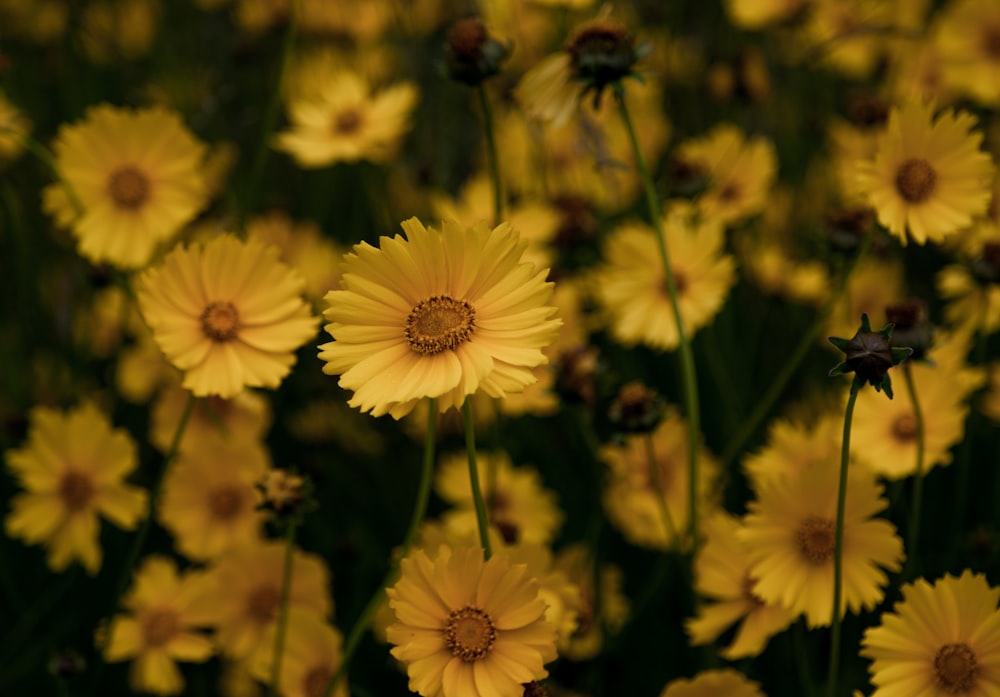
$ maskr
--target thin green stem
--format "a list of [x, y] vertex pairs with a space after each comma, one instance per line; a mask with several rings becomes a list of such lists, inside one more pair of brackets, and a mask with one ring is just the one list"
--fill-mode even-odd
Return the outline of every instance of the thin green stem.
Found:
[[838, 491], [834, 547], [834, 587], [831, 626], [832, 625], [828, 685], [828, 697], [836, 697], [836, 683], [839, 669], [840, 653], [842, 577], [843, 551], [843, 535], [849, 461], [851, 429], [855, 404], [861, 383], [856, 377], [852, 382], [845, 411]]
[[289, 602], [291, 590], [295, 543], [295, 536], [297, 525], [294, 520], [287, 521], [286, 542], [281, 589], [274, 643], [270, 682], [268, 688], [268, 695], [274, 697], [280, 693], [279, 687], [285, 639], [287, 630]]
[[485, 558], [489, 559], [492, 554], [489, 537], [489, 526], [485, 502], [480, 485], [476, 453], [474, 426], [471, 403], [471, 397], [467, 397], [463, 405], [464, 428], [470, 480], [477, 520], [481, 545], [483, 549]]
[[370, 624], [383, 599], [385, 590], [396, 578], [400, 560], [408, 555], [425, 514], [432, 483], [435, 458], [437, 411], [437, 399], [428, 398], [428, 414], [420, 480], [419, 479], [417, 497], [408, 529], [405, 535], [401, 552], [396, 558], [375, 592], [371, 597], [352, 627], [345, 641], [341, 663], [324, 690], [324, 697], [330, 697], [337, 685], [344, 677], [362, 636]]
[[907, 544], [906, 550], [907, 560], [903, 575], [904, 580], [909, 579], [914, 570], [914, 565], [917, 558], [917, 549], [922, 502], [922, 492], [924, 469], [925, 445], [925, 425], [922, 409], [919, 401], [910, 361], [905, 361], [902, 366], [908, 392], [913, 409], [916, 433], [916, 460]]
[[683, 396], [688, 426], [689, 508], [689, 519], [688, 534], [692, 552], [698, 547], [698, 451], [700, 440], [700, 412], [696, 368], [692, 349], [681, 315], [677, 286], [662, 225], [662, 216], [659, 201], [652, 178], [639, 145], [636, 133], [624, 96], [624, 90], [620, 86], [613, 90], [627, 131], [644, 191], [649, 215], [654, 228], [678, 336], [680, 358], [683, 380]]
[[19, 140], [26, 149], [49, 170], [55, 180], [64, 188], [71, 203], [76, 211], [77, 215], [83, 215], [85, 210], [74, 189], [63, 176], [50, 152], [40, 143], [27, 134], [6, 126], [0, 125], [0, 133], [6, 133]]
[[477, 89], [483, 114], [483, 125], [487, 148], [487, 154], [493, 191], [493, 208], [494, 216], [493, 225], [499, 224], [503, 217], [503, 202], [502, 187], [494, 131], [492, 112], [488, 95], [484, 84], [480, 83]]

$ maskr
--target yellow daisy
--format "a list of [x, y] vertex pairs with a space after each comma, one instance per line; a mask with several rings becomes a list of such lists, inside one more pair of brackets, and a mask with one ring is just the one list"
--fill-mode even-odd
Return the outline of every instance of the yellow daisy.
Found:
[[111, 621], [105, 655], [106, 661], [115, 662], [131, 659], [130, 685], [133, 690], [164, 695], [181, 694], [184, 688], [184, 679], [175, 662], [204, 662], [212, 656], [214, 648], [208, 637], [194, 630], [200, 623], [192, 609], [203, 582], [203, 573], [191, 572], [179, 575], [173, 562], [165, 557], [151, 556], [146, 559], [136, 572], [132, 588], [122, 603], [127, 613], [115, 616]]
[[555, 630], [545, 619], [545, 603], [539, 598], [537, 581], [527, 575], [527, 566], [512, 563], [500, 553], [484, 562], [482, 549], [471, 547], [454, 549], [443, 546], [433, 561], [421, 549], [402, 560], [400, 581], [387, 590], [397, 621], [387, 628], [388, 641], [393, 644], [392, 655], [407, 665], [410, 690], [426, 697], [522, 697], [524, 690], [523, 684], [547, 677], [544, 664], [556, 658]]
[[206, 149], [187, 129], [176, 114], [159, 107], [135, 110], [99, 105], [88, 110], [82, 122], [61, 127], [53, 146], [55, 165], [71, 191], [66, 191], [61, 184], [52, 184], [44, 192], [45, 209], [61, 224], [68, 223], [78, 242], [80, 254], [96, 263], [105, 262], [128, 269], [145, 266], [160, 244], [170, 240], [205, 204], [205, 187], [200, 170]]
[[754, 485], [768, 478], [785, 476], [796, 477], [802, 471], [818, 463], [825, 463], [840, 455], [843, 420], [842, 413], [830, 412], [822, 413], [814, 422], [810, 423], [781, 419], [772, 422], [769, 429], [767, 443], [757, 452], [747, 455], [743, 460], [743, 469]]
[[530, 369], [547, 362], [541, 349], [555, 340], [561, 321], [552, 318], [556, 308], [546, 305], [554, 285], [545, 281], [548, 271], [520, 261], [526, 245], [506, 222], [490, 230], [483, 222], [469, 229], [446, 221], [439, 232], [411, 219], [401, 224], [407, 236], [381, 237], [379, 249], [362, 242], [345, 258], [341, 289], [327, 293], [326, 330], [335, 340], [319, 347], [326, 374], [340, 375], [339, 386], [355, 392], [349, 403], [377, 417], [390, 412], [395, 419], [404, 416], [423, 397], [437, 397], [441, 411], [460, 406], [467, 396], [481, 389], [494, 398], [521, 390], [535, 380]]
[[48, 564], [55, 571], [62, 571], [74, 560], [79, 560], [92, 576], [101, 566], [101, 548], [99, 542], [99, 514], [122, 529], [133, 529], [146, 511], [146, 491], [121, 482], [137, 465], [136, 446], [126, 431], [113, 428], [106, 416], [94, 404], [86, 403], [65, 413], [40, 406], [31, 412], [28, 440], [23, 448], [6, 452], [7, 465], [26, 491], [13, 497], [5, 528], [8, 535], [19, 538], [30, 544], [42, 543], [48, 547]]
[[574, 544], [560, 550], [556, 556], [555, 567], [565, 572], [566, 576], [574, 581], [579, 588], [580, 604], [576, 619], [576, 629], [566, 642], [560, 642], [559, 655], [575, 660], [587, 660], [599, 654], [604, 644], [607, 634], [612, 636], [618, 633], [628, 619], [631, 611], [630, 602], [623, 592], [624, 575], [620, 567], [610, 564], [603, 564], [598, 570], [593, 552], [582, 544]]
[[145, 270], [135, 285], [141, 311], [166, 357], [184, 373], [183, 386], [198, 396], [217, 395], [224, 398], [234, 397], [245, 387], [277, 387], [296, 361], [294, 351], [314, 335], [318, 321], [301, 297], [304, 281], [300, 275], [278, 260], [279, 249], [254, 240], [243, 242], [231, 235], [221, 235], [202, 245], [177, 246], [158, 267]]
[[[834, 458], [827, 463], [819, 463], [801, 472], [797, 478], [787, 477], [768, 478], [757, 486], [757, 500], [749, 502], [743, 528], [739, 534], [750, 560], [749, 576], [756, 582], [753, 592], [767, 602], [784, 606], [796, 614], [804, 613], [809, 627], [828, 625], [831, 621], [834, 578], [834, 539], [838, 489], [839, 459]], [[872, 517], [888, 505], [872, 472], [855, 466], [849, 472], [843, 535], [843, 591], [841, 612], [874, 608], [883, 597], [883, 589], [889, 581], [885, 570], [900, 571], [903, 556], [902, 543], [891, 522]]]
[[[626, 345], [645, 344], [658, 349], [673, 350], [678, 344], [678, 334], [654, 231], [643, 223], [629, 222], [616, 229], [606, 240], [603, 266], [597, 272], [597, 291], [605, 310], [613, 337]], [[675, 211], [666, 214], [662, 223], [671, 258], [682, 320], [688, 337], [710, 322], [721, 308], [736, 280], [735, 263], [731, 256], [723, 254], [724, 235], [721, 226], [715, 223], [692, 223], [685, 212]]]
[[[249, 390], [244, 390], [229, 400], [214, 396], [195, 401], [178, 446], [179, 452], [198, 451], [206, 441], [210, 441], [210, 445], [220, 438], [230, 442], [255, 441], [263, 438], [271, 424], [272, 415], [268, 401], [262, 394]], [[162, 390], [153, 406], [150, 417], [150, 442], [165, 454], [170, 446], [189, 398], [189, 392], [176, 385]]]
[[1000, 589], [990, 586], [985, 576], [966, 570], [958, 577], [947, 575], [932, 584], [923, 579], [902, 587], [903, 599], [894, 606], [893, 612], [883, 614], [880, 625], [865, 630], [860, 653], [873, 661], [869, 668], [872, 683], [878, 687], [871, 697], [952, 697], [957, 694], [983, 697], [1000, 693]]
[[324, 167], [338, 161], [353, 162], [364, 159], [376, 162], [385, 162], [395, 154], [402, 136], [409, 127], [410, 115], [419, 97], [416, 86], [408, 82], [398, 83], [375, 94], [363, 76], [351, 70], [342, 69], [330, 75], [321, 92], [305, 98], [301, 94], [288, 106], [292, 129], [276, 135], [275, 147], [292, 155], [299, 165], [310, 168]]
[[[284, 697], [322, 697], [329, 682], [341, 665], [343, 640], [340, 632], [328, 623], [306, 612], [296, 610], [289, 613], [287, 622], [280, 676], [279, 693]], [[250, 672], [260, 682], [269, 684], [272, 677], [272, 664], [276, 625], [268, 629], [260, 643], [260, 649], [250, 662]], [[333, 697], [347, 697], [347, 680], [342, 678], [332, 693]]]
[[801, 18], [806, 12], [811, 0], [725, 0], [725, 7], [731, 21], [737, 26], [747, 29], [762, 29], [770, 25], [789, 23]]
[[957, 0], [948, 4], [937, 17], [933, 29], [933, 43], [940, 57], [942, 73], [947, 83], [982, 104], [995, 107], [1000, 105], [1000, 7], [992, 0]]
[[16, 159], [24, 149], [24, 139], [30, 133], [31, 123], [18, 108], [9, 101], [2, 90], [0, 90], [0, 166]]
[[723, 695], [727, 697], [765, 697], [757, 683], [749, 680], [743, 674], [731, 669], [703, 670], [693, 678], [675, 680], [668, 684], [661, 693], [660, 697], [719, 697]]
[[937, 242], [969, 225], [974, 217], [985, 213], [990, 199], [994, 165], [989, 155], [979, 150], [983, 138], [981, 133], [972, 131], [976, 124], [975, 118], [964, 112], [944, 111], [935, 118], [933, 105], [910, 102], [891, 110], [886, 131], [880, 135], [874, 160], [862, 162], [859, 172], [859, 186], [878, 215], [879, 222], [905, 245], [909, 235], [916, 243]]

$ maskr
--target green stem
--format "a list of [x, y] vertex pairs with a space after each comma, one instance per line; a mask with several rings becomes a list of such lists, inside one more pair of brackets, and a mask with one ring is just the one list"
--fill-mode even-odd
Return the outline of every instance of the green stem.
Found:
[[680, 358], [683, 380], [683, 395], [688, 426], [689, 508], [690, 519], [688, 532], [691, 552], [695, 551], [698, 544], [698, 448], [700, 440], [700, 415], [697, 377], [692, 348], [684, 326], [680, 308], [677, 287], [664, 234], [659, 200], [648, 168], [639, 145], [635, 129], [625, 101], [623, 89], [619, 86], [614, 91], [624, 125], [627, 131], [644, 191], [649, 215], [655, 231], [678, 336]]
[[391, 565], [389, 570], [353, 625], [345, 641], [341, 663], [327, 685], [323, 697], [330, 697], [337, 685], [343, 678], [364, 632], [369, 626], [383, 599], [385, 590], [396, 578], [399, 566], [399, 560], [406, 557], [409, 553], [420, 525], [425, 515], [432, 483], [435, 457], [437, 411], [437, 399], [428, 398], [428, 418], [426, 430], [421, 473], [416, 500], [409, 527], [405, 535], [401, 553]]
[[74, 189], [62, 175], [53, 157], [43, 145], [28, 135], [10, 127], [0, 125], [0, 132], [6, 133], [19, 140], [26, 149], [50, 171], [56, 181], [65, 189], [66, 193], [78, 216], [82, 216], [85, 210]]
[[924, 469], [925, 445], [925, 425], [922, 409], [919, 401], [915, 383], [912, 373], [911, 362], [907, 360], [902, 366], [906, 384], [913, 410], [916, 430], [916, 463], [910, 515], [910, 523], [906, 550], [907, 560], [903, 575], [904, 581], [911, 577], [917, 557], [917, 549], [922, 502], [922, 492]]
[[835, 529], [834, 558], [834, 580], [833, 603], [831, 624], [832, 628], [829, 666], [828, 697], [836, 697], [836, 684], [839, 668], [840, 652], [842, 579], [844, 518], [846, 501], [851, 429], [855, 404], [861, 384], [856, 377], [852, 381], [844, 419]]
[[291, 589], [295, 544], [295, 536], [297, 525], [295, 521], [291, 520], [287, 522], [286, 542], [281, 589], [273, 651], [272, 666], [268, 695], [274, 697], [280, 693], [279, 686], [285, 639], [287, 629], [289, 601], [291, 593]]
[[471, 403], [471, 396], [468, 396], [463, 405], [463, 412], [465, 432], [465, 438], [468, 461], [470, 482], [476, 514], [481, 545], [483, 549], [485, 558], [489, 559], [492, 553], [489, 538], [489, 526], [485, 502], [480, 485], [476, 454], [475, 437]]
[[493, 225], [499, 224], [503, 217], [503, 200], [499, 164], [494, 133], [493, 118], [488, 95], [484, 84], [480, 84], [477, 89], [483, 114], [483, 123], [487, 148], [487, 153], [493, 190], [493, 206], [494, 218]]

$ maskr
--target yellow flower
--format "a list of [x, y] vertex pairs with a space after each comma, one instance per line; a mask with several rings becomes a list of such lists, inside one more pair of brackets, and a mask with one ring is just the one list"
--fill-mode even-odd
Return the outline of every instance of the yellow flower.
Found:
[[105, 650], [106, 661], [113, 662], [131, 659], [130, 684], [133, 690], [163, 695], [180, 694], [184, 688], [184, 679], [175, 662], [204, 662], [213, 655], [213, 646], [207, 637], [194, 630], [200, 623], [192, 609], [203, 582], [203, 574], [194, 571], [179, 576], [173, 562], [165, 557], [153, 556], [147, 558], [136, 572], [132, 588], [121, 604], [130, 612], [115, 616], [110, 623], [108, 644]]
[[[342, 637], [339, 631], [328, 623], [306, 612], [296, 610], [289, 613], [282, 657], [279, 692], [284, 697], [322, 697], [330, 680], [340, 667], [342, 660]], [[250, 663], [251, 674], [264, 684], [269, 684], [272, 677], [272, 664], [274, 651], [276, 624], [268, 629], [260, 643], [260, 648]], [[333, 697], [347, 697], [346, 674], [332, 693]]]
[[379, 249], [362, 242], [345, 259], [341, 289], [327, 293], [326, 330], [335, 340], [320, 346], [324, 373], [340, 375], [339, 386], [355, 392], [349, 403], [378, 417], [388, 412], [397, 419], [408, 413], [423, 397], [438, 397], [441, 412], [461, 405], [467, 396], [481, 389], [494, 398], [518, 391], [535, 381], [530, 369], [547, 362], [541, 349], [555, 339], [561, 321], [552, 318], [556, 308], [546, 305], [554, 285], [545, 281], [548, 271], [520, 261], [526, 245], [506, 222], [490, 230], [483, 222], [469, 229], [445, 221], [440, 232], [411, 219], [401, 224], [407, 236], [381, 237]]
[[933, 31], [933, 44], [939, 53], [942, 72], [946, 82], [982, 104], [995, 107], [1000, 105], [1000, 52], [998, 48], [1000, 33], [1000, 6], [991, 0], [957, 0], [948, 4], [936, 19]]
[[135, 468], [137, 460], [135, 444], [124, 430], [113, 429], [106, 416], [90, 403], [64, 413], [43, 406], [32, 410], [27, 444], [21, 450], [11, 450], [6, 453], [7, 464], [26, 491], [11, 500], [11, 511], [6, 520], [6, 533], [32, 544], [41, 542], [49, 548], [48, 564], [55, 571], [64, 570], [72, 560], [79, 560], [91, 575], [96, 574], [101, 564], [101, 549], [99, 543], [99, 514], [122, 529], [132, 529], [146, 511], [146, 492], [121, 481]]
[[295, 362], [295, 350], [314, 335], [318, 321], [301, 297], [304, 282], [300, 275], [278, 260], [279, 249], [254, 240], [243, 242], [230, 235], [221, 235], [202, 245], [177, 246], [160, 266], [144, 271], [135, 285], [139, 306], [162, 351], [174, 365], [185, 372], [183, 386], [198, 396], [215, 395], [232, 398], [245, 387], [277, 387]]
[[[527, 467], [515, 468], [505, 452], [490, 453], [479, 452], [476, 456], [482, 490], [486, 503], [489, 521], [499, 529], [506, 541], [534, 544], [549, 544], [556, 535], [563, 519], [554, 494], [543, 488], [539, 474], [535, 469]], [[466, 453], [462, 452], [443, 459], [439, 467], [435, 488], [438, 494], [456, 508], [443, 514], [442, 521], [457, 534], [476, 529], [477, 525], [469, 477]]]
[[742, 674], [732, 669], [703, 670], [693, 678], [674, 680], [665, 687], [660, 697], [738, 697], [764, 697], [764, 693], [760, 689], [758, 684], [749, 680]]
[[779, 24], [795, 20], [803, 14], [809, 5], [809, 0], [725, 0], [727, 13], [734, 24], [746, 29], [762, 29], [769, 25]]
[[[178, 446], [179, 452], [198, 451], [206, 441], [213, 443], [220, 438], [231, 442], [251, 440], [256, 441], [263, 438], [271, 424], [272, 416], [268, 401], [262, 394], [249, 390], [244, 390], [229, 400], [214, 396], [196, 400], [193, 406]], [[160, 452], [167, 453], [175, 434], [190, 394], [178, 386], [170, 386], [162, 390], [152, 408], [150, 422], [150, 441]]]
[[50, 185], [44, 192], [45, 209], [61, 224], [68, 224], [78, 241], [80, 253], [94, 263], [107, 262], [126, 269], [145, 266], [161, 243], [171, 239], [205, 204], [204, 184], [199, 170], [206, 150], [186, 128], [177, 115], [159, 107], [141, 110], [121, 109], [102, 104], [88, 110], [83, 121], [62, 127], [53, 145], [56, 167], [71, 191], [58, 184]]
[[197, 449], [183, 450], [169, 470], [163, 485], [163, 492], [158, 511], [158, 520], [174, 537], [177, 551], [193, 560], [205, 560], [213, 558], [233, 547], [255, 541], [259, 538], [264, 517], [256, 508], [259, 498], [256, 484], [262, 481], [270, 467], [270, 459], [264, 447], [251, 439], [240, 438], [226, 439], [217, 435], [199, 440]]
[[[642, 223], [628, 222], [615, 230], [605, 241], [605, 264], [597, 271], [597, 291], [608, 316], [608, 323], [615, 339], [627, 345], [642, 343], [658, 349], [673, 350], [678, 344], [678, 334], [654, 231]], [[663, 227], [679, 297], [680, 312], [688, 338], [709, 322], [721, 308], [730, 289], [737, 279], [733, 257], [722, 253], [724, 238], [722, 227], [714, 223], [693, 224], [683, 212], [675, 210], [664, 215]]]
[[538, 583], [527, 575], [527, 567], [519, 564], [512, 565], [506, 556], [498, 553], [484, 563], [482, 549], [472, 547], [455, 549], [442, 547], [433, 561], [420, 549], [401, 561], [401, 577], [395, 585], [387, 590], [397, 621], [387, 628], [388, 641], [393, 644], [392, 655], [407, 665], [410, 690], [426, 697], [521, 697], [525, 689], [522, 684], [547, 677], [544, 664], [556, 658], [555, 629], [545, 621], [545, 603], [538, 597]]
[[842, 413], [831, 412], [822, 413], [813, 423], [808, 424], [787, 420], [775, 420], [770, 426], [766, 445], [757, 452], [747, 455], [743, 461], [743, 468], [754, 487], [765, 479], [785, 476], [796, 477], [804, 470], [818, 463], [825, 463], [841, 455]]
[[156, 0], [122, 0], [114, 2], [95, 2], [86, 4], [81, 14], [80, 41], [85, 52], [95, 63], [106, 64], [126, 60], [134, 60], [143, 56], [148, 52], [156, 34], [162, 8]]
[[859, 186], [878, 215], [879, 222], [905, 245], [909, 235], [916, 243], [937, 242], [969, 225], [974, 217], [985, 212], [990, 199], [994, 166], [989, 155], [979, 150], [983, 134], [973, 131], [976, 118], [964, 112], [944, 111], [935, 119], [933, 105], [910, 102], [891, 111], [886, 132], [880, 134], [874, 160], [862, 162], [859, 171]]
[[408, 82], [398, 83], [375, 94], [363, 76], [348, 69], [341, 69], [331, 75], [323, 85], [323, 91], [308, 98], [298, 96], [289, 106], [292, 129], [277, 135], [275, 147], [292, 155], [301, 166], [311, 168], [324, 167], [338, 161], [353, 162], [364, 159], [376, 162], [385, 162], [395, 154], [402, 135], [409, 127], [409, 118], [419, 96], [416, 86]]
[[606, 638], [605, 632], [612, 636], [619, 632], [627, 620], [631, 610], [629, 600], [623, 593], [624, 575], [619, 567], [609, 564], [597, 568], [593, 552], [581, 544], [574, 544], [559, 550], [554, 567], [561, 570], [578, 585], [581, 598], [576, 629], [565, 643], [560, 636], [559, 655], [575, 660], [587, 660], [599, 654]]
[[2, 90], [0, 90], [0, 166], [18, 158], [24, 148], [24, 139], [29, 133], [31, 129], [31, 123], [16, 106], [9, 101]]
[[694, 562], [695, 590], [714, 602], [698, 604], [698, 615], [685, 623], [693, 645], [707, 644], [714, 641], [733, 624], [739, 624], [731, 644], [719, 654], [728, 661], [758, 655], [771, 637], [787, 628], [795, 618], [794, 613], [785, 607], [766, 603], [754, 593], [755, 582], [749, 575], [750, 560], [745, 544], [739, 539], [740, 521], [723, 512], [707, 520], [703, 528], [706, 540], [699, 550]]
[[[797, 478], [785, 477], [770, 478], [758, 483], [757, 500], [749, 502], [743, 528], [739, 534], [750, 559], [750, 577], [755, 580], [754, 593], [769, 603], [782, 605], [797, 614], [804, 613], [809, 627], [828, 625], [831, 620], [833, 596], [833, 558], [839, 470], [839, 458], [825, 463], [818, 463], [800, 473]], [[841, 612], [874, 608], [883, 596], [883, 588], [889, 581], [884, 569], [900, 571], [903, 554], [901, 541], [890, 522], [872, 517], [888, 505], [873, 474], [864, 468], [852, 467], [849, 473], [843, 535], [843, 588]]]
[[966, 570], [958, 577], [947, 575], [932, 584], [923, 579], [902, 587], [903, 599], [894, 606], [892, 613], [883, 613], [880, 626], [867, 629], [862, 640], [861, 655], [874, 661], [869, 668], [876, 690], [871, 697], [951, 697], [955, 695], [1000, 695], [1000, 612], [997, 608], [1000, 590], [990, 586], [985, 576]]
[[1000, 361], [995, 361], [989, 364], [988, 371], [988, 386], [982, 397], [980, 404], [980, 411], [986, 416], [995, 422], [1000, 422]]

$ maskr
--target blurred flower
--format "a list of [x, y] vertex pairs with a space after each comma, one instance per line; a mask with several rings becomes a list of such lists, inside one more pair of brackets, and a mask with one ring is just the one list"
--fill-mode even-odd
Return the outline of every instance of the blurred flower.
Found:
[[122, 529], [133, 529], [146, 511], [146, 491], [121, 481], [136, 468], [137, 459], [136, 446], [125, 430], [113, 428], [107, 417], [90, 402], [63, 413], [46, 407], [37, 407], [31, 412], [28, 440], [23, 449], [6, 451], [6, 460], [9, 468], [26, 491], [13, 497], [5, 525], [7, 534], [31, 544], [42, 543], [48, 547], [48, 565], [55, 571], [62, 571], [74, 560], [80, 561], [90, 575], [96, 574], [101, 565], [102, 554], [99, 539], [99, 514]]
[[902, 587], [903, 600], [894, 605], [893, 612], [883, 613], [880, 625], [865, 630], [860, 654], [872, 660], [869, 670], [872, 682], [877, 688], [871, 697], [897, 697], [920, 694], [929, 697], [946, 697], [959, 694], [986, 695], [1000, 692], [1000, 612], [997, 608], [1000, 590], [991, 586], [985, 576], [966, 570], [958, 577], [947, 575], [931, 584], [923, 578]]
[[947, 83], [982, 104], [993, 107], [1000, 106], [1000, 7], [992, 0], [956, 0], [947, 4], [935, 19], [932, 31], [932, 41], [940, 57], [942, 73]]
[[185, 682], [176, 662], [205, 662], [213, 655], [214, 649], [208, 637], [194, 630], [200, 623], [192, 607], [204, 581], [203, 573], [194, 571], [179, 574], [173, 561], [159, 555], [146, 558], [135, 573], [132, 588], [121, 603], [128, 613], [117, 615], [111, 620], [105, 658], [109, 663], [131, 659], [130, 685], [133, 690], [164, 695], [182, 694]]
[[553, 285], [545, 281], [548, 271], [520, 261], [526, 245], [506, 222], [491, 230], [483, 223], [468, 228], [446, 221], [440, 231], [426, 227], [414, 218], [401, 224], [407, 236], [381, 237], [379, 249], [362, 242], [344, 259], [342, 289], [327, 293], [326, 330], [335, 340], [319, 346], [325, 374], [341, 375], [339, 386], [355, 392], [349, 404], [377, 417], [389, 412], [397, 419], [408, 413], [420, 398], [437, 397], [441, 411], [460, 406], [468, 396], [481, 389], [494, 398], [520, 390], [535, 380], [530, 369], [547, 361], [540, 349], [554, 341], [561, 321], [551, 317], [557, 310], [547, 304]]
[[[750, 561], [749, 576], [756, 582], [754, 593], [769, 603], [784, 606], [796, 614], [804, 613], [808, 627], [827, 626], [832, 616], [834, 551], [839, 469], [839, 458], [831, 458], [800, 472], [798, 477], [778, 477], [762, 480], [757, 487], [757, 499], [749, 503], [743, 529], [739, 533]], [[873, 609], [881, 600], [889, 578], [884, 570], [899, 571], [903, 557], [902, 543], [892, 523], [872, 516], [888, 506], [873, 473], [864, 468], [854, 467], [849, 469], [843, 533], [843, 589], [841, 613]]]
[[813, 0], [804, 30], [813, 44], [814, 50], [824, 63], [845, 76], [862, 81], [872, 73], [887, 47], [886, 37], [879, 33], [884, 27], [892, 26], [892, 3], [866, 0]]
[[884, 260], [877, 257], [870, 256], [859, 261], [848, 279], [846, 290], [834, 308], [824, 330], [827, 335], [839, 336], [850, 335], [857, 330], [859, 317], [863, 314], [868, 315], [875, 326], [883, 326], [888, 322], [884, 309], [905, 299], [903, 265], [897, 260]]
[[677, 679], [668, 684], [659, 697], [722, 697], [764, 697], [764, 693], [760, 689], [758, 684], [746, 678], [742, 673], [729, 668], [702, 671], [690, 679]]
[[983, 134], [972, 131], [976, 123], [974, 117], [964, 112], [944, 111], [935, 118], [933, 105], [913, 101], [892, 109], [886, 132], [880, 135], [874, 160], [861, 162], [859, 170], [859, 186], [878, 215], [879, 222], [905, 245], [909, 237], [919, 244], [929, 241], [938, 242], [970, 224], [973, 218], [985, 212], [990, 199], [994, 168], [990, 155], [979, 150]]
[[[228, 400], [214, 395], [196, 400], [193, 406], [178, 446], [180, 452], [199, 450], [206, 441], [213, 443], [219, 439], [235, 442], [240, 441], [258, 441], [263, 438], [271, 424], [272, 416], [269, 403], [263, 395], [250, 390], [244, 390]], [[164, 454], [168, 451], [191, 393], [176, 385], [163, 389], [153, 406], [150, 421], [150, 442]]]
[[763, 29], [770, 25], [774, 25], [793, 22], [805, 15], [811, 0], [724, 0], [727, 13], [734, 24], [745, 29]]
[[556, 629], [556, 641], [561, 654], [562, 648], [568, 645], [579, 626], [578, 619], [584, 599], [576, 579], [570, 577], [565, 569], [555, 565], [553, 554], [547, 546], [536, 544], [523, 544], [508, 545], [501, 542], [500, 553], [507, 555], [512, 565], [525, 565], [529, 576], [537, 581], [539, 588], [539, 598], [546, 604], [545, 620]]
[[161, 5], [157, 0], [126, 0], [102, 1], [89, 1], [83, 8], [80, 20], [80, 43], [90, 59], [99, 64], [118, 63], [139, 58], [148, 53], [160, 23]]
[[562, 570], [578, 587], [581, 596], [576, 628], [566, 643], [560, 641], [559, 650], [560, 655], [575, 660], [587, 660], [599, 654], [607, 637], [605, 632], [612, 636], [619, 632], [629, 617], [630, 611], [629, 599], [623, 593], [624, 577], [620, 567], [606, 563], [597, 568], [593, 552], [582, 544], [577, 543], [561, 549], [556, 556], [555, 568]]
[[0, 89], [0, 167], [18, 158], [24, 148], [24, 140], [30, 133], [32, 125], [29, 119], [12, 103], [6, 97], [2, 89]]
[[185, 372], [183, 386], [198, 396], [217, 395], [224, 398], [234, 397], [245, 387], [277, 388], [296, 360], [294, 351], [315, 334], [317, 319], [300, 296], [305, 282], [297, 272], [278, 260], [279, 250], [256, 240], [241, 241], [230, 235], [221, 235], [202, 245], [177, 246], [159, 266], [144, 271], [135, 284], [140, 309], [165, 355], [177, 367]]
[[687, 620], [685, 625], [693, 645], [701, 645], [713, 642], [735, 623], [739, 625], [730, 645], [718, 653], [728, 661], [759, 655], [771, 637], [787, 628], [796, 617], [788, 608], [765, 602], [753, 592], [756, 582], [749, 576], [750, 560], [745, 544], [739, 539], [740, 521], [726, 513], [720, 513], [706, 521], [702, 531], [706, 539], [699, 549], [694, 562], [695, 586], [696, 593], [712, 601], [698, 604], [696, 616]]
[[504, 554], [496, 554], [484, 563], [482, 550], [476, 547], [452, 549], [443, 546], [433, 561], [420, 549], [401, 561], [401, 578], [387, 592], [397, 621], [386, 629], [392, 655], [407, 665], [410, 690], [427, 697], [520, 697], [523, 693], [522, 684], [548, 676], [543, 664], [556, 658], [555, 630], [544, 618], [545, 604], [538, 596], [538, 582], [528, 575], [526, 565], [512, 564]]
[[950, 326], [959, 331], [978, 331], [988, 335], [1000, 330], [1000, 225], [991, 221], [982, 221], [976, 226], [977, 240], [970, 245], [973, 251], [963, 264], [948, 264], [938, 274], [936, 283], [939, 295], [946, 301], [945, 317]]
[[476, 86], [499, 73], [502, 64], [509, 56], [511, 48], [508, 44], [501, 43], [491, 36], [481, 18], [477, 17], [470, 17], [454, 21], [448, 32], [446, 46], [446, 66], [450, 77], [455, 80], [472, 86]]
[[159, 107], [135, 110], [99, 105], [88, 110], [82, 122], [62, 126], [53, 145], [55, 164], [69, 190], [60, 183], [50, 185], [44, 192], [44, 207], [60, 225], [68, 225], [78, 241], [80, 253], [92, 262], [106, 262], [129, 270], [146, 265], [159, 245], [175, 236], [184, 224], [190, 221], [205, 203], [205, 189], [200, 170], [206, 149], [187, 129], [176, 114]]
[[[282, 657], [279, 692], [282, 697], [319, 697], [323, 695], [330, 680], [341, 666], [343, 637], [337, 628], [306, 612], [297, 610], [289, 613]], [[260, 644], [261, 648], [251, 660], [250, 665], [251, 674], [264, 684], [271, 684], [276, 625], [269, 627]], [[331, 694], [335, 697], [347, 697], [346, 675]]]
[[993, 361], [988, 368], [988, 383], [987, 388], [980, 402], [980, 411], [986, 416], [995, 422], [1000, 422], [1000, 361]]
[[758, 451], [743, 457], [743, 468], [755, 489], [764, 479], [786, 477], [795, 478], [803, 471], [819, 463], [823, 463], [840, 456], [843, 414], [826, 411], [811, 423], [780, 419], [773, 421], [769, 427], [766, 445]]
[[[672, 350], [678, 346], [678, 334], [654, 231], [642, 223], [630, 221], [621, 225], [606, 238], [603, 264], [597, 272], [597, 291], [607, 314], [607, 320], [614, 338], [626, 345], [642, 343], [661, 350]], [[674, 209], [663, 217], [663, 231], [673, 270], [682, 320], [689, 339], [703, 326], [710, 322], [721, 308], [736, 278], [734, 259], [723, 253], [724, 237], [721, 226], [711, 222], [692, 223], [682, 210]]]
[[292, 155], [299, 165], [309, 168], [324, 167], [339, 161], [352, 162], [363, 160], [385, 162], [395, 155], [402, 135], [409, 127], [409, 118], [419, 96], [415, 84], [402, 81], [375, 94], [363, 76], [349, 69], [342, 68], [330, 74], [321, 92], [307, 96], [299, 95], [288, 106], [292, 129], [276, 135], [275, 147]]

